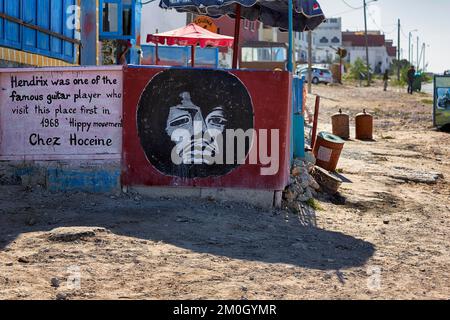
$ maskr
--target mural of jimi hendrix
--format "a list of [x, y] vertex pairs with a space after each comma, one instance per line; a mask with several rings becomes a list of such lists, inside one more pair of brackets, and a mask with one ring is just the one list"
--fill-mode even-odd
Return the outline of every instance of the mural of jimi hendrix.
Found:
[[[227, 146], [226, 130], [230, 129], [246, 131], [253, 128], [253, 107], [249, 93], [241, 81], [235, 76], [225, 71], [202, 69], [178, 69], [172, 68], [159, 73], [152, 78], [145, 88], [139, 102], [137, 114], [137, 121], [138, 133], [143, 150], [148, 160], [157, 170], [166, 175], [192, 179], [219, 176], [229, 173], [245, 159], [237, 159], [238, 153], [235, 146]], [[233, 150], [233, 162], [227, 162], [227, 151]], [[249, 152], [251, 141], [245, 141], [245, 157]], [[214, 161], [223, 158], [222, 162]]]

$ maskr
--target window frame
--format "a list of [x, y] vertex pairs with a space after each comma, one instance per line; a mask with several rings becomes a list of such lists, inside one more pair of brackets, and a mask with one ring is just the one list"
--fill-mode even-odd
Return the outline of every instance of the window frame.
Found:
[[[110, 39], [125, 40], [134, 39], [136, 34], [135, 25], [136, 10], [135, 9], [136, 4], [136, 0], [131, 0], [131, 4], [124, 4], [122, 0], [99, 0], [99, 37], [101, 40], [106, 39]], [[104, 4], [110, 4], [117, 4], [117, 15], [117, 32], [109, 32], [103, 31], [103, 8]], [[131, 11], [131, 35], [123, 35], [123, 10], [130, 7]]]

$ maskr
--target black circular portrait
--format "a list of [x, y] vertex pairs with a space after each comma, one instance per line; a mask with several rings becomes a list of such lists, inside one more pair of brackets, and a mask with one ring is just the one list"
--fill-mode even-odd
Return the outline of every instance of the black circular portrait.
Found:
[[139, 102], [137, 113], [137, 127], [141, 145], [149, 162], [159, 171], [166, 175], [176, 176], [186, 178], [200, 178], [225, 175], [245, 161], [252, 143], [253, 115], [253, 108], [251, 98], [243, 83], [235, 76], [227, 72], [218, 70], [174, 69], [169, 69], [159, 73], [152, 78], [145, 88]]

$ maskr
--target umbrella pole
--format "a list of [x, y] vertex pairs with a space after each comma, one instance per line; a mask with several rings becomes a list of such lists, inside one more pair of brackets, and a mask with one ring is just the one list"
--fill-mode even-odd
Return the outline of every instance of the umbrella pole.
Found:
[[241, 5], [236, 3], [235, 20], [234, 40], [233, 45], [233, 56], [232, 67], [233, 69], [237, 69], [237, 62], [239, 54], [239, 42], [240, 30], [241, 10]]
[[159, 56], [158, 47], [158, 43], [156, 43], [155, 50], [155, 65], [158, 65]]
[[195, 65], [195, 45], [192, 45], [191, 48], [191, 67], [194, 67]]
[[292, 0], [288, 0], [288, 43], [288, 53], [287, 70], [291, 72], [293, 71], [293, 64], [292, 60], [293, 54], [293, 2]]

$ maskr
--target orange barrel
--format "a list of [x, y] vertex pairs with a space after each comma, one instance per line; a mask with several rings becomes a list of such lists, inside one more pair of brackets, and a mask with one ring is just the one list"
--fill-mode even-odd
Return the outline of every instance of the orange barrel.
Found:
[[325, 132], [321, 132], [317, 137], [317, 139], [315, 143], [313, 152], [316, 158], [316, 165], [326, 170], [331, 171], [335, 171], [342, 150], [345, 143], [341, 138], [335, 135]]
[[349, 139], [350, 137], [349, 119], [349, 115], [345, 113], [342, 112], [342, 109], [339, 109], [339, 112], [335, 114], [331, 117], [332, 121], [332, 131], [334, 135], [338, 136], [343, 139]]
[[367, 113], [365, 109], [364, 109], [362, 113], [357, 114], [355, 118], [356, 135], [356, 139], [363, 140], [372, 140], [373, 138], [373, 116]]

